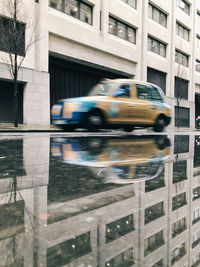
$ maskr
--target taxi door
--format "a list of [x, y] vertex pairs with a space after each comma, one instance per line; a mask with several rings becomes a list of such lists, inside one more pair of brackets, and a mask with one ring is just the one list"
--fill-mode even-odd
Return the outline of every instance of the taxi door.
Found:
[[115, 98], [113, 102], [112, 100], [112, 104], [109, 109], [109, 122], [113, 123], [126, 124], [132, 122], [132, 118], [130, 117], [130, 113], [132, 113], [133, 101], [132, 95], [132, 91], [134, 90], [133, 84], [127, 82], [125, 83], [120, 85], [120, 87], [115, 92], [113, 97]]
[[150, 94], [151, 89], [148, 85], [142, 84], [134, 84], [134, 89], [132, 92], [132, 104], [129, 105], [129, 108], [128, 113], [131, 120], [136, 124], [140, 125], [153, 123], [155, 118], [154, 106], [151, 100], [151, 92]]

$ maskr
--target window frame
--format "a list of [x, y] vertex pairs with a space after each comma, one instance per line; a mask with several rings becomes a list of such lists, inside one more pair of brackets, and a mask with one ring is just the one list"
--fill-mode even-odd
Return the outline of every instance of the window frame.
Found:
[[[93, 25], [93, 5], [88, 3], [89, 2], [86, 2], [82, 0], [73, 0], [76, 2], [77, 6], [77, 17], [69, 14], [66, 9], [66, 4], [70, 4], [68, 2], [68, 0], [60, 0], [60, 6], [61, 6], [60, 8], [54, 7], [52, 5], [51, 1], [53, 1], [54, 0], [49, 0], [49, 7], [51, 7], [55, 9], [64, 13], [69, 16], [79, 20], [90, 25]], [[90, 9], [91, 23], [83, 20], [81, 18], [81, 5], [85, 6]]]
[[[133, 44], [136, 44], [136, 28], [125, 23], [120, 20], [117, 19], [111, 15], [109, 15], [108, 23], [109, 25], [108, 29], [108, 33], [117, 37], [121, 39], [129, 42]], [[118, 29], [119, 25], [123, 25], [124, 26], [126, 30], [126, 34], [125, 38], [120, 37], [118, 34]], [[131, 30], [134, 34], [134, 40], [133, 42], [129, 40], [128, 35], [128, 30]], [[114, 22], [115, 29], [114, 33], [110, 31], [110, 23], [112, 20], [112, 24]]]
[[[183, 0], [176, 0], [176, 6], [188, 15], [190, 16], [190, 5], [187, 1]], [[181, 6], [181, 4], [186, 6], [188, 10], [187, 12], [186, 8]]]
[[134, 5], [131, 5], [129, 2], [129, 0], [120, 0], [125, 3], [131, 7], [135, 9], [137, 9], [137, 0], [132, 0], [134, 1]]
[[189, 55], [186, 54], [177, 49], [175, 49], [175, 62], [186, 67], [190, 66], [189, 65]]
[[[153, 37], [149, 35], [148, 36], [148, 42], [147, 46], [148, 50], [156, 54], [165, 58], [166, 58], [166, 53], [167, 45], [161, 41], [160, 41]], [[162, 55], [161, 50], [161, 46], [163, 46], [164, 50], [164, 55]], [[157, 53], [155, 48], [154, 50], [153, 47], [156, 47], [158, 52]]]
[[[176, 22], [176, 34], [181, 38], [189, 42], [190, 36], [190, 30], [177, 21]], [[183, 34], [181, 36], [181, 32], [182, 30]]]
[[[149, 1], [148, 12], [148, 17], [159, 24], [160, 25], [166, 28], [167, 28], [167, 14], [155, 6], [151, 3]], [[155, 17], [155, 13], [153, 12], [157, 11], [159, 14], [158, 21]], [[162, 21], [161, 16], [164, 15], [165, 19], [165, 23], [162, 23]]]

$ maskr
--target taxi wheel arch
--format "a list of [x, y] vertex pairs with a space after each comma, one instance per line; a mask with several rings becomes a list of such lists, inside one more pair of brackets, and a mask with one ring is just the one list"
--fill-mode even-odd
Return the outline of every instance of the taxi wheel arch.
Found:
[[86, 124], [88, 129], [89, 128], [90, 130], [94, 130], [102, 128], [105, 124], [105, 116], [103, 112], [99, 109], [95, 108], [96, 109], [92, 109], [87, 115]]
[[157, 118], [155, 123], [153, 127], [154, 131], [157, 132], [162, 132], [167, 124], [167, 119], [165, 115], [164, 114], [160, 114]]

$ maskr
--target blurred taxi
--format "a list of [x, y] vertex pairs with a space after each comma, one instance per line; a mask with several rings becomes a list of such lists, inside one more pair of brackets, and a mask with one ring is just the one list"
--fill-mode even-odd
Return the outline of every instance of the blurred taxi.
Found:
[[161, 88], [153, 84], [127, 79], [115, 79], [113, 80], [106, 80], [94, 86], [91, 90], [88, 96], [60, 100], [51, 108], [51, 115], [52, 123], [66, 129], [82, 127], [83, 128], [87, 128], [93, 130], [103, 128], [122, 128], [126, 131], [132, 131], [136, 127], [153, 127], [155, 131], [161, 132], [170, 123], [171, 117], [171, 109], [169, 105], [165, 103], [165, 98]]
[[114, 183], [128, 183], [136, 181], [138, 179], [150, 179], [157, 177], [163, 170], [163, 163], [169, 158], [170, 152], [170, 141], [166, 136], [146, 137], [140, 137], [138, 136], [130, 139], [114, 138], [105, 139], [103, 138], [55, 138], [51, 144], [51, 154], [63, 162], [70, 164], [85, 166], [89, 167], [99, 178], [103, 178], [105, 182]]

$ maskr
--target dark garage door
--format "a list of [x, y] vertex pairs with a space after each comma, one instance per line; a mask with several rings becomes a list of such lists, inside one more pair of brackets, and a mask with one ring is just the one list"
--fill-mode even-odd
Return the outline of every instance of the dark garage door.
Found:
[[[13, 122], [14, 108], [13, 107], [14, 98], [13, 91], [13, 85], [11, 82], [1, 81], [0, 82], [0, 122]], [[23, 84], [19, 84], [19, 88], [18, 101], [18, 121], [19, 123], [23, 123]]]
[[104, 78], [125, 78], [125, 76], [109, 72], [79, 64], [72, 62], [62, 60], [54, 57], [50, 57], [50, 99], [51, 107], [55, 103], [60, 99], [72, 97], [82, 96], [86, 95], [91, 87]]

